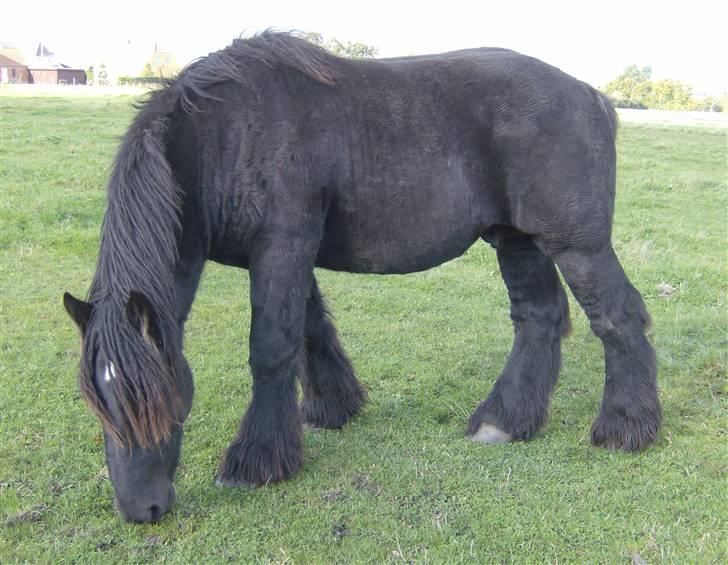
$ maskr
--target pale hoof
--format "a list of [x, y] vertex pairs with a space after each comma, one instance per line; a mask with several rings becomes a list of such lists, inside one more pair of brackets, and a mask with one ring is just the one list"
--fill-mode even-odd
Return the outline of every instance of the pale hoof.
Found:
[[510, 442], [512, 438], [511, 434], [505, 432], [490, 424], [483, 423], [475, 433], [470, 436], [471, 440], [479, 443], [490, 444], [502, 444]]
[[253, 490], [257, 487], [247, 482], [243, 481], [237, 481], [229, 479], [225, 479], [220, 476], [215, 477], [214, 485], [217, 487], [234, 488], [238, 488], [244, 490]]

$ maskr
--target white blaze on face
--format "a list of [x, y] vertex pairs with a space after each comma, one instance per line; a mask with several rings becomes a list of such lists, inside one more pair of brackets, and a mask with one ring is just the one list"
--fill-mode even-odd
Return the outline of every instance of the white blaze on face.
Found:
[[105, 382], [109, 382], [112, 378], [116, 378], [116, 374], [115, 369], [113, 363], [109, 362], [105, 369], [104, 376], [104, 380]]

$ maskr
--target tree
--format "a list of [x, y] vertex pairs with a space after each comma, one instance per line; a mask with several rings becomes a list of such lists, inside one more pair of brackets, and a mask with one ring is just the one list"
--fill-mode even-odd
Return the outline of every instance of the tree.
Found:
[[94, 68], [93, 66], [89, 66], [87, 70], [85, 72], [87, 79], [87, 84], [93, 84], [94, 78]]
[[605, 86], [603, 90], [612, 100], [617, 107], [628, 108], [676, 110], [696, 110], [721, 111], [722, 107], [719, 103], [714, 103], [712, 99], [699, 101], [692, 98], [692, 91], [690, 86], [679, 81], [668, 79], [651, 82], [652, 70], [650, 66], [639, 68], [635, 65], [628, 65], [620, 75]]
[[147, 78], [154, 77], [155, 75], [151, 65], [148, 61], [145, 65], [141, 74], [141, 77]]
[[651, 66], [646, 66], [641, 69], [640, 70], [637, 66], [633, 64], [626, 67], [623, 72], [622, 76], [628, 77], [632, 79], [637, 83], [649, 81], [651, 79], [652, 71]]
[[304, 39], [327, 50], [336, 55], [344, 57], [357, 58], [371, 58], [376, 56], [378, 52], [378, 48], [361, 42], [348, 42], [344, 43], [335, 38], [325, 40], [323, 36], [319, 33], [312, 32], [304, 35]]
[[649, 79], [650, 79], [652, 72], [651, 66], [647, 66], [640, 69], [635, 65], [629, 65], [618, 77], [606, 85], [603, 90], [614, 102], [617, 107], [634, 108], [644, 109], [649, 107], [648, 105], [652, 90], [652, 84]]
[[652, 89], [648, 104], [649, 108], [672, 110], [688, 110], [693, 109], [697, 106], [696, 102], [692, 100], [692, 94], [690, 86], [678, 81], [672, 80], [661, 80], [654, 83]]

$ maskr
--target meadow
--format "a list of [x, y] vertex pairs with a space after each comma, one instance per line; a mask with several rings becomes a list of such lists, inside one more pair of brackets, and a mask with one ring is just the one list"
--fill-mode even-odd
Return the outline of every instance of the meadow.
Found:
[[75, 381], [79, 352], [78, 333], [60, 305], [64, 290], [84, 297], [92, 277], [105, 201], [105, 184], [118, 142], [134, 112], [131, 97], [82, 98], [3, 96], [0, 153], [0, 562], [258, 562], [303, 563], [354, 562], [435, 562], [725, 563], [728, 558], [728, 426], [726, 364], [728, 323], [726, 130], [623, 124], [619, 133], [618, 193], [614, 245], [634, 285], [642, 292], [654, 322], [650, 337], [657, 350], [664, 421], [657, 443], [641, 453], [627, 454], [590, 447], [589, 428], [597, 413], [603, 385], [603, 349], [572, 299], [573, 334], [563, 345], [563, 370], [552, 401], [550, 421], [532, 442], [494, 446], [477, 445], [463, 438], [468, 415], [487, 394], [504, 364], [513, 338], [506, 295], [493, 250], [481, 242], [456, 260], [421, 274], [385, 277], [318, 272], [319, 283], [336, 318], [342, 342], [370, 396], [364, 412], [342, 430], [305, 433], [305, 468], [292, 480], [254, 490], [221, 489], [212, 485], [216, 464], [251, 396], [248, 362], [248, 273], [209, 263], [187, 327], [186, 354], [196, 378], [196, 392], [176, 481], [178, 499], [159, 524], [124, 524], [113, 509], [113, 491], [105, 470], [101, 429], [81, 400]]

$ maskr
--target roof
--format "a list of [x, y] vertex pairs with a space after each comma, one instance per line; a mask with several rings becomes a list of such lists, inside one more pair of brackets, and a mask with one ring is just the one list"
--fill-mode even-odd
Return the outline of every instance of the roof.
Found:
[[7, 67], [19, 67], [26, 68], [26, 65], [15, 60], [0, 53], [0, 66]]
[[17, 48], [14, 44], [6, 42], [0, 42], [0, 55], [15, 62], [16, 63], [21, 66], [25, 66], [26, 62], [25, 58], [21, 49]]
[[43, 43], [39, 43], [35, 56], [38, 57], [53, 57], [54, 53], [49, 50]]
[[69, 66], [61, 63], [53, 63], [49, 64], [41, 61], [33, 64], [29, 65], [29, 68], [36, 70], [56, 70], [73, 69]]
[[73, 70], [82, 70], [80, 69], [74, 69], [70, 66], [60, 62], [57, 56], [41, 42], [37, 47], [34, 59], [28, 66], [33, 70], [62, 70], [66, 69]]

